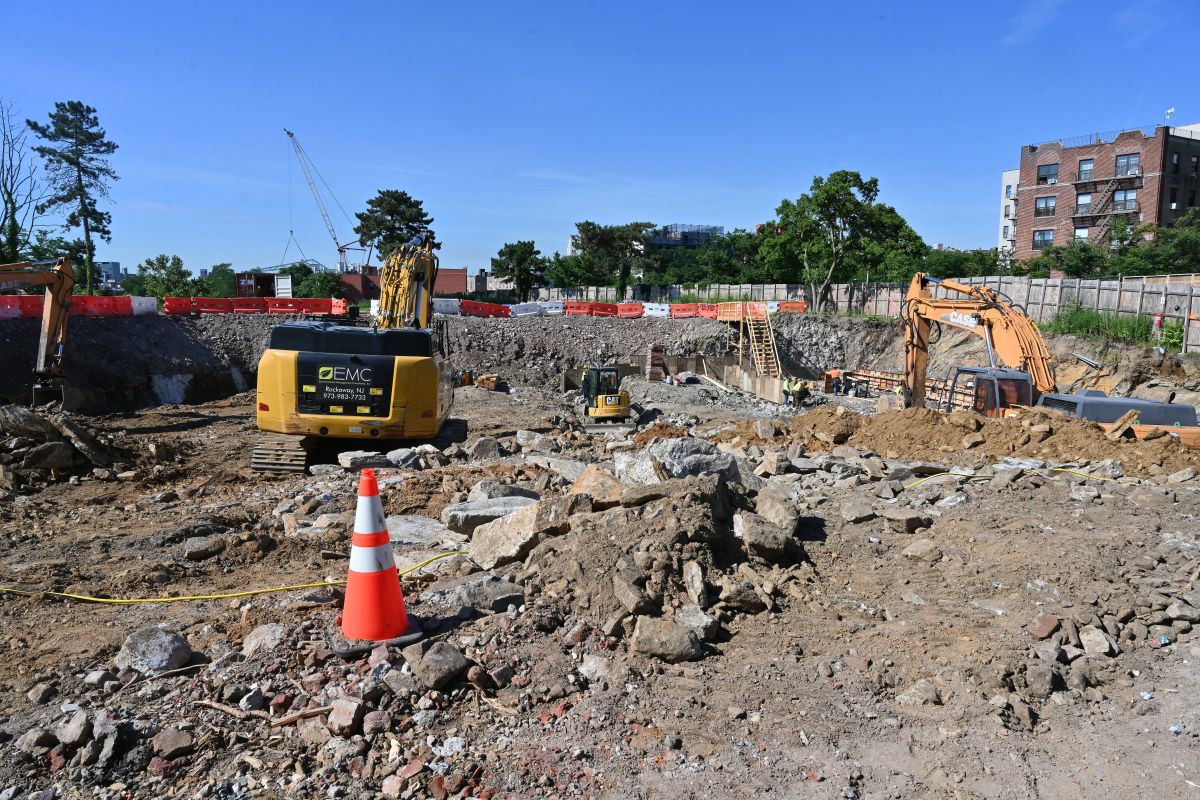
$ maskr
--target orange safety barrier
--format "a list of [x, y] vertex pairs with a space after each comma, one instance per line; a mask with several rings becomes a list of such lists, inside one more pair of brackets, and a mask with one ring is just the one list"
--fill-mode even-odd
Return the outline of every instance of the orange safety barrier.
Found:
[[299, 314], [304, 313], [304, 308], [303, 301], [298, 298], [269, 298], [263, 298], [266, 300], [268, 313], [293, 314]]
[[72, 298], [71, 313], [75, 316], [106, 317], [127, 316], [132, 315], [132, 302], [129, 296], [91, 296], [77, 295]]
[[189, 314], [193, 313], [192, 298], [184, 297], [163, 297], [163, 310], [165, 314]]
[[43, 296], [34, 296], [12, 295], [10, 296], [0, 296], [0, 319], [29, 318], [40, 316], [43, 302]]
[[230, 313], [233, 311], [232, 298], [216, 298], [196, 297], [191, 299], [195, 313], [218, 314]]
[[808, 303], [805, 301], [798, 301], [792, 302], [779, 302], [779, 313], [805, 313], [808, 309]]
[[591, 305], [591, 315], [599, 317], [613, 317], [618, 316], [618, 305], [611, 303], [593, 302]]
[[327, 314], [331, 313], [332, 305], [332, 300], [329, 298], [292, 298], [298, 302], [305, 313], [312, 314]]
[[231, 298], [231, 308], [233, 313], [267, 313], [267, 307], [266, 298]]
[[565, 314], [570, 315], [591, 315], [591, 308], [592, 304], [590, 302], [576, 301], [570, 301], [565, 304]]
[[717, 318], [717, 304], [698, 304], [698, 316], [706, 318], [715, 319]]
[[686, 304], [673, 304], [671, 307], [671, 318], [693, 318], [697, 316], [698, 312], [698, 304], [692, 303]]
[[621, 318], [641, 318], [644, 314], [644, 307], [642, 303], [623, 303], [616, 304], [617, 316]]
[[344, 299], [333, 298], [331, 301], [331, 308], [330, 313], [337, 315], [346, 315], [348, 312], [348, 302]]

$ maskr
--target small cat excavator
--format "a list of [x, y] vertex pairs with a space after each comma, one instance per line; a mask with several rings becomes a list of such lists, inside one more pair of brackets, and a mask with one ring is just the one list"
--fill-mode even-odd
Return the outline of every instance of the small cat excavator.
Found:
[[580, 413], [583, 418], [585, 431], [589, 433], [627, 433], [633, 429], [630, 395], [620, 387], [621, 381], [617, 367], [603, 367], [588, 365], [583, 368], [580, 377], [580, 384], [584, 402]]
[[50, 261], [36, 262], [20, 262], [0, 265], [0, 284], [17, 283], [45, 287], [45, 292], [32, 391], [32, 403], [35, 407], [49, 402], [64, 401], [62, 366], [67, 335], [67, 325], [75, 279], [70, 261], [65, 257]]
[[275, 327], [259, 363], [257, 383], [257, 425], [266, 436], [252, 455], [252, 470], [274, 473], [304, 472], [307, 462], [307, 444], [313, 439], [413, 440], [435, 438], [448, 417], [453, 399], [451, 376], [440, 336], [433, 326], [432, 293], [438, 267], [432, 240], [418, 236], [387, 257], [381, 273], [380, 310], [373, 329], [312, 321], [287, 322]]

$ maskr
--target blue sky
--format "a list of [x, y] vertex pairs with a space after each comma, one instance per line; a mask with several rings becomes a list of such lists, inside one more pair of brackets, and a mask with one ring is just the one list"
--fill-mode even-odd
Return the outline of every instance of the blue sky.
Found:
[[[846, 167], [880, 178], [882, 200], [896, 206], [927, 242], [963, 247], [994, 246], [1001, 169], [1017, 165], [1020, 144], [1156, 122], [1173, 106], [1177, 125], [1200, 121], [1200, 90], [1183, 43], [1200, 21], [1200, 5], [1191, 0], [1112, 2], [1014, 0], [1004, 3], [425, 3], [109, 3], [102, 15], [94, 4], [6, 2], [6, 43], [0, 96], [16, 102], [20, 114], [44, 120], [55, 100], [80, 99], [94, 106], [119, 150], [112, 162], [122, 178], [112, 190], [113, 242], [99, 247], [98, 257], [131, 266], [159, 252], [178, 254], [192, 270], [229, 260], [239, 268], [279, 263], [292, 228], [305, 254], [332, 266], [337, 257], [282, 130], [295, 133], [350, 215], [380, 188], [402, 188], [424, 201], [443, 245], [442, 266], [478, 268], [505, 242], [532, 238], [545, 253], [564, 249], [576, 220], [682, 222], [748, 227], [770, 218], [780, 199], [806, 192], [813, 176]], [[331, 205], [339, 235], [349, 239], [351, 224]]]

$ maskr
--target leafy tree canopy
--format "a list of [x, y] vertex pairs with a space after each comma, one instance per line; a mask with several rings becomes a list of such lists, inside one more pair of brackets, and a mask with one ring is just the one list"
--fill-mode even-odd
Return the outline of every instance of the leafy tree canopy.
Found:
[[[419, 235], [435, 236], [431, 226], [434, 220], [425, 211], [422, 203], [401, 190], [382, 190], [367, 202], [367, 211], [354, 214], [360, 222], [354, 228], [362, 247], [374, 246], [382, 260], [402, 245]], [[435, 249], [441, 248], [435, 237]]]
[[507, 243], [500, 248], [496, 257], [491, 258], [491, 267], [495, 275], [512, 281], [517, 298], [523, 302], [528, 299], [531, 289], [542, 284], [545, 280], [548, 265], [547, 259], [543, 257], [533, 241], [520, 241], [513, 243]]
[[148, 258], [138, 267], [139, 273], [145, 280], [145, 291], [148, 296], [162, 297], [175, 296], [192, 296], [193, 285], [191, 273], [185, 268], [182, 259], [175, 255], [161, 254], [152, 258]]

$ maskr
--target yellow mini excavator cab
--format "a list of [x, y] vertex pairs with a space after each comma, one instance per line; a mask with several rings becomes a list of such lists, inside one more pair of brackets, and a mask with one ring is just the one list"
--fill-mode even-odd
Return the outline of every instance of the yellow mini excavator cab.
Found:
[[589, 366], [584, 368], [580, 377], [580, 384], [584, 400], [582, 411], [585, 423], [596, 423], [584, 426], [589, 432], [602, 431], [613, 431], [618, 427], [629, 428], [628, 422], [631, 416], [631, 405], [628, 393], [620, 388], [621, 381], [619, 371], [614, 367], [603, 367]]
[[454, 396], [451, 375], [438, 334], [432, 327], [432, 289], [438, 268], [431, 242], [415, 239], [388, 257], [381, 276], [381, 311], [374, 327], [364, 328], [309, 321], [283, 323], [272, 330], [269, 346], [259, 361], [257, 385], [257, 424], [266, 435], [252, 456], [252, 469], [270, 472], [302, 472], [307, 464], [306, 438], [393, 440], [431, 439], [437, 435], [448, 416]]

